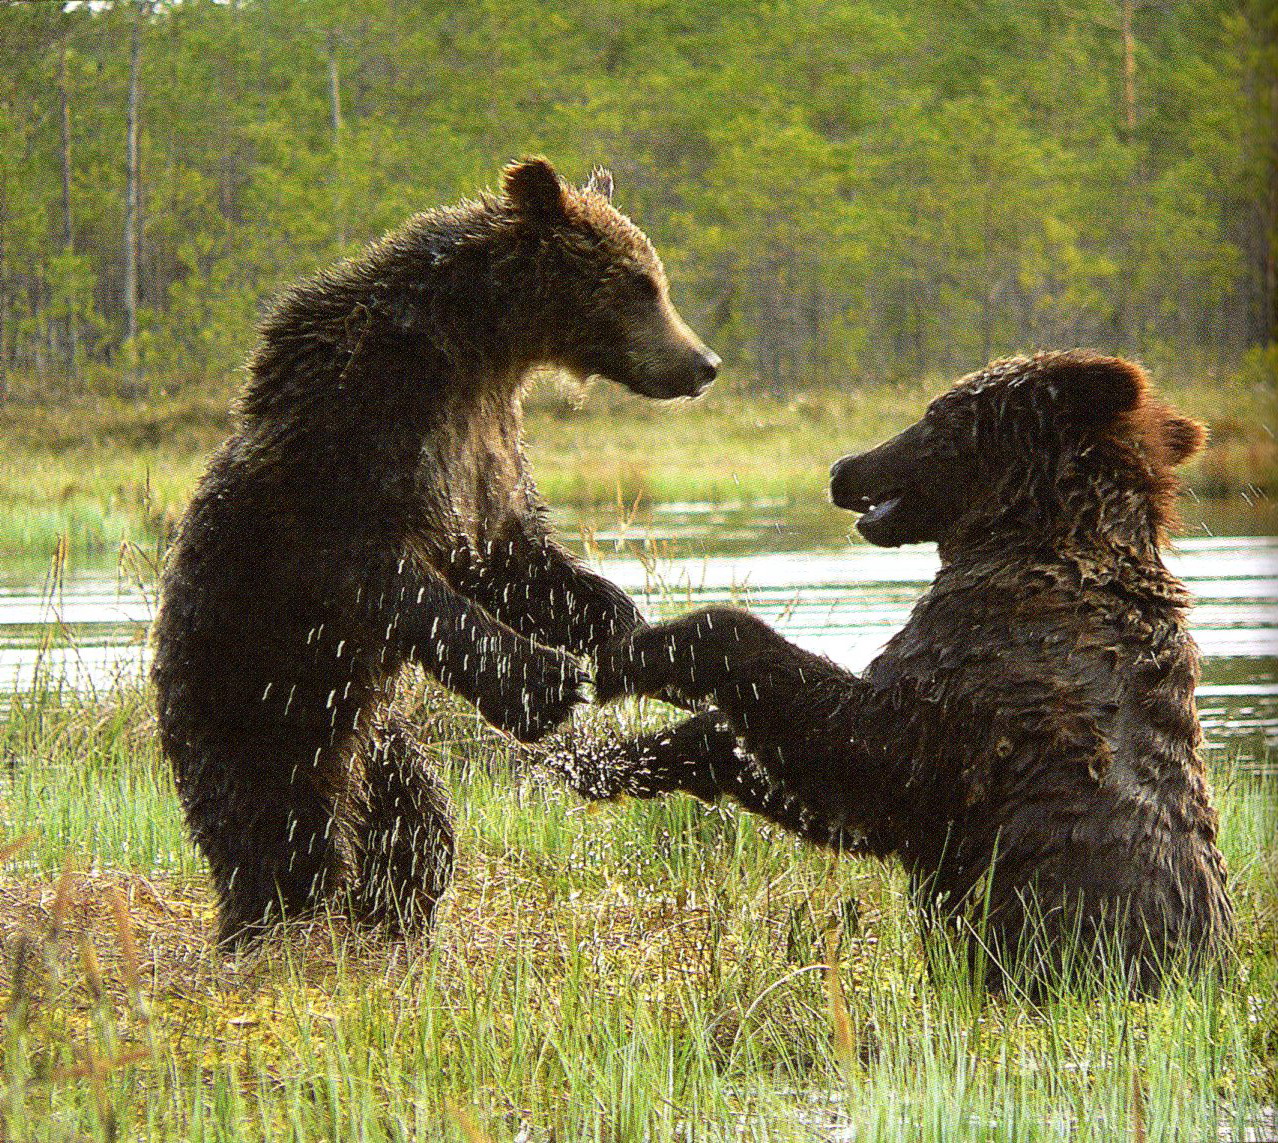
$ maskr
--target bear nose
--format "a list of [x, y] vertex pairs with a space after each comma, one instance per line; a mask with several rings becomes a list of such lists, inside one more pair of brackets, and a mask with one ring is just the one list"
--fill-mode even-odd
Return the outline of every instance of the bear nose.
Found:
[[704, 384], [708, 384], [714, 380], [722, 363], [722, 359], [710, 349], [705, 349], [700, 352], [698, 365], [699, 377]]
[[860, 455], [847, 455], [836, 461], [830, 469], [829, 493], [831, 501], [835, 506], [849, 510], [864, 511], [869, 507], [869, 502], [859, 485], [857, 468]]

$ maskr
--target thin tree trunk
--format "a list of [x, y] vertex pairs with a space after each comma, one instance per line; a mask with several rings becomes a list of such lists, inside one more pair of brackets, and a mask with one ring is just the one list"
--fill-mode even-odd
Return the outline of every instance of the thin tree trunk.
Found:
[[[1136, 103], [1135, 87], [1136, 73], [1134, 19], [1138, 0], [1120, 0], [1121, 23], [1120, 28], [1123, 56], [1123, 140], [1128, 147], [1135, 147]], [[1116, 345], [1130, 352], [1137, 352], [1139, 340], [1136, 332], [1141, 319], [1135, 312], [1135, 303], [1127, 275], [1118, 275], [1113, 324]], [[1118, 203], [1119, 216], [1116, 220], [1116, 233], [1119, 238], [1122, 259], [1130, 259], [1134, 242], [1132, 205], [1137, 199], [1137, 191], [1142, 180], [1141, 165], [1134, 154], [1128, 178], [1129, 193]]]
[[328, 34], [328, 73], [330, 104], [331, 124], [335, 141], [340, 135], [342, 123], [340, 88], [340, 79], [336, 51], [336, 35], [333, 31]]
[[1133, 27], [1135, 0], [1122, 0], [1122, 35], [1124, 58], [1124, 96], [1125, 124], [1128, 143], [1134, 140], [1136, 118], [1135, 113], [1135, 77], [1136, 73], [1135, 54], [1135, 41]]
[[139, 169], [138, 121], [142, 27], [148, 5], [139, 1], [135, 10], [130, 40], [130, 61], [127, 104], [126, 131], [126, 193], [124, 227], [124, 286], [126, 386], [131, 395], [135, 395], [138, 387], [137, 320], [139, 243], [138, 239]]
[[73, 253], [74, 233], [71, 199], [72, 166], [71, 153], [71, 119], [66, 67], [66, 47], [64, 43], [61, 51], [59, 65], [59, 82], [61, 142], [62, 198], [64, 229], [64, 250], [68, 253]]
[[992, 163], [987, 173], [983, 200], [982, 237], [984, 260], [983, 292], [981, 325], [982, 329], [982, 346], [981, 361], [990, 361], [992, 354], [994, 318], [994, 309], [998, 286], [995, 279], [994, 230], [993, 222], [997, 189]]
[[[66, 69], [66, 46], [64, 42], [61, 50], [59, 64], [59, 82], [61, 138], [62, 195], [64, 230], [64, 251], [69, 255], [74, 254], [74, 230], [71, 197], [72, 172], [70, 103]], [[78, 325], [73, 298], [67, 316], [67, 347], [70, 371], [74, 378], [78, 373]]]
[[330, 112], [334, 151], [337, 157], [336, 171], [338, 200], [337, 204], [337, 236], [339, 245], [344, 247], [347, 240], [346, 212], [342, 201], [343, 189], [341, 182], [343, 175], [341, 159], [342, 133], [342, 124], [340, 78], [337, 56], [337, 32], [330, 30], [327, 40], [327, 59]]
[[30, 340], [30, 362], [39, 389], [43, 390], [45, 363], [44, 350], [49, 330], [43, 319], [42, 295], [43, 291], [42, 275], [37, 267], [32, 264], [28, 274], [29, 287], [28, 292], [33, 328]]
[[1278, 78], [1270, 83], [1270, 103], [1273, 130], [1268, 146], [1267, 206], [1265, 232], [1262, 237], [1265, 256], [1263, 281], [1265, 295], [1262, 303], [1264, 319], [1268, 326], [1263, 339], [1271, 342], [1278, 339], [1278, 141], [1278, 91]]
[[7, 162], [4, 156], [0, 153], [0, 402], [6, 400], [9, 392], [8, 379], [8, 320], [9, 296], [7, 250], [8, 212], [7, 183]]

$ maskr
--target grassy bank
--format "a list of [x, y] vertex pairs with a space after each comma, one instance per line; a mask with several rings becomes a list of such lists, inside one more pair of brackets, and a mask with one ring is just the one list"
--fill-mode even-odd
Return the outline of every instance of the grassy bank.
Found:
[[[528, 442], [539, 486], [551, 504], [580, 508], [678, 501], [786, 500], [800, 506], [823, 502], [826, 468], [837, 456], [871, 446], [912, 422], [947, 380], [843, 390], [815, 390], [785, 402], [747, 395], [726, 381], [695, 403], [659, 404], [632, 397], [605, 383], [569, 395], [548, 382], [535, 387], [528, 404]], [[46, 550], [64, 533], [78, 550], [108, 551], [125, 538], [151, 543], [178, 518], [210, 451], [229, 432], [229, 391], [176, 398], [157, 405], [101, 403], [63, 409], [11, 406], [0, 410], [0, 550]], [[1163, 386], [1172, 402], [1213, 426], [1209, 450], [1185, 470], [1191, 492], [1184, 510], [1187, 531], [1272, 532], [1278, 525], [1278, 409], [1272, 377], [1258, 374]]]
[[207, 877], [188, 844], [142, 691], [129, 688], [91, 705], [40, 694], [9, 709], [0, 743], [8, 763], [0, 792], [0, 994], [6, 1007], [0, 1082], [0, 1138], [24, 1139], [609, 1141], [668, 1140], [1182, 1140], [1235, 1137], [1278, 1101], [1278, 910], [1273, 789], [1227, 769], [1215, 777], [1240, 924], [1239, 963], [1224, 983], [1175, 984], [1159, 1002], [1063, 999], [1037, 1009], [1018, 1000], [981, 1000], [943, 965], [931, 975], [899, 872], [868, 861], [831, 859], [732, 811], [710, 811], [687, 799], [586, 808], [546, 777], [512, 768], [505, 745], [462, 710], [419, 691], [417, 715], [458, 802], [460, 869], [431, 940], [399, 943], [349, 931], [337, 917], [296, 927], [261, 951], [230, 960], [214, 952]]

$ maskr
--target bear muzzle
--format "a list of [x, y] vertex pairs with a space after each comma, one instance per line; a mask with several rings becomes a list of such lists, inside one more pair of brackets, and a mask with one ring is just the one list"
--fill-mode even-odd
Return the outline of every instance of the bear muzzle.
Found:
[[696, 368], [696, 388], [694, 396], [698, 396], [706, 390], [717, 377], [722, 360], [719, 356], [707, 347], [703, 347], [698, 353], [698, 360]]
[[864, 538], [879, 546], [897, 546], [904, 542], [910, 542], [911, 538], [899, 533], [900, 511], [906, 499], [906, 490], [874, 479], [864, 463], [872, 454], [843, 457], [832, 466], [830, 477], [830, 497], [834, 506], [861, 514], [856, 526]]
[[865, 454], [846, 456], [835, 462], [830, 469], [829, 495], [832, 503], [839, 508], [860, 513], [868, 511], [875, 505], [875, 499], [872, 489], [868, 487], [860, 462]]
[[704, 393], [717, 376], [722, 361], [720, 357], [711, 350], [703, 346], [693, 351], [691, 358], [679, 370], [669, 372], [662, 376], [641, 376], [628, 383], [628, 387], [640, 394], [655, 399], [695, 398]]

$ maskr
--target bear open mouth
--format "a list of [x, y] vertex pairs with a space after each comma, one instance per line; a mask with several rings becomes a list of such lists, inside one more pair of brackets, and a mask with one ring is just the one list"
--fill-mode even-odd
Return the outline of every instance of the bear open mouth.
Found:
[[862, 528], [868, 525], [873, 525], [881, 521], [900, 505], [904, 495], [899, 494], [876, 502], [872, 502], [865, 498], [865, 506], [852, 509], [863, 514], [858, 522], [858, 527]]
[[836, 502], [838, 506], [859, 513], [860, 517], [856, 523], [856, 528], [866, 540], [878, 546], [891, 547], [899, 546], [904, 541], [899, 528], [902, 507], [906, 500], [905, 493], [894, 492], [873, 497], [868, 496], [840, 499]]
[[834, 506], [860, 514], [855, 527], [867, 541], [879, 546], [894, 547], [906, 542], [912, 542], [910, 520], [914, 516], [917, 497], [908, 479], [902, 479], [895, 467], [883, 464], [883, 452], [896, 447], [893, 441], [869, 453], [847, 456], [835, 462], [831, 469], [829, 493]]
[[836, 480], [831, 487], [831, 501], [837, 507], [869, 517], [878, 517], [889, 511], [900, 502], [905, 494], [895, 489], [885, 490], [872, 495], [866, 494], [852, 495], [839, 488]]

